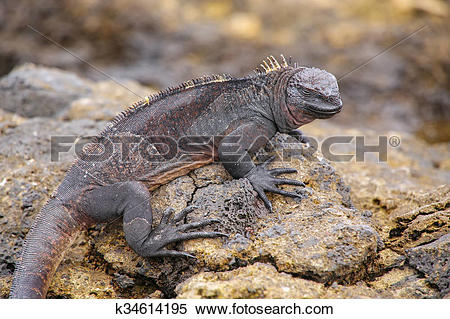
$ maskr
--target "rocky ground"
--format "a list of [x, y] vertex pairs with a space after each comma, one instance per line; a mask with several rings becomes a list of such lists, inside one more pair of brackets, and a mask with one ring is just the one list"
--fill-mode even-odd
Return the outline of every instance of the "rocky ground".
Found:
[[[269, 213], [246, 179], [233, 180], [219, 163], [198, 169], [159, 188], [151, 195], [157, 223], [164, 208], [171, 206], [179, 210], [193, 203], [201, 207], [190, 216], [191, 220], [213, 217], [221, 218], [222, 223], [212, 228], [231, 234], [228, 239], [209, 239], [188, 241], [177, 247], [197, 256], [197, 260], [141, 258], [128, 247], [119, 222], [93, 227], [83, 232], [67, 252], [51, 284], [48, 298], [151, 298], [168, 297], [191, 298], [436, 298], [449, 297], [450, 209], [450, 149], [448, 143], [429, 144], [406, 132], [385, 130], [381, 135], [400, 137], [401, 145], [388, 148], [388, 162], [378, 162], [377, 156], [367, 156], [365, 162], [329, 162], [314, 148], [299, 144], [287, 135], [276, 135], [269, 146], [257, 154], [256, 159], [261, 160], [282, 150], [288, 142], [299, 149], [292, 156], [290, 162], [275, 161], [272, 167], [291, 166], [299, 170], [290, 177], [305, 181], [306, 187], [283, 186], [302, 195], [298, 200], [270, 194], [275, 212]], [[73, 157], [72, 153], [63, 154], [59, 162], [50, 162], [50, 135], [94, 135], [122, 108], [137, 99], [132, 93], [112, 82], [95, 82], [65, 71], [26, 64], [0, 79], [0, 205], [0, 297], [7, 297], [15, 265], [25, 236], [36, 214], [62, 179]], [[367, 129], [357, 129], [328, 120], [305, 126], [305, 132], [319, 140], [332, 135], [365, 136], [367, 144], [376, 142], [380, 133]], [[126, 85], [139, 95], [149, 95], [152, 90], [129, 80]], [[354, 144], [340, 146], [334, 152], [354, 154]]]

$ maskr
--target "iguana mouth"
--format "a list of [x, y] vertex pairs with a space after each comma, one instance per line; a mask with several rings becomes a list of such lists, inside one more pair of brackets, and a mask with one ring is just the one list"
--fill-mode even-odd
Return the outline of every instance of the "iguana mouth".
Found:
[[[342, 108], [342, 102], [340, 99], [338, 105], [331, 105], [331, 107], [325, 107], [321, 105], [310, 103], [305, 104], [305, 109], [311, 113], [314, 114], [315, 117], [320, 118], [328, 118], [340, 112]], [[326, 105], [329, 106], [330, 104]]]

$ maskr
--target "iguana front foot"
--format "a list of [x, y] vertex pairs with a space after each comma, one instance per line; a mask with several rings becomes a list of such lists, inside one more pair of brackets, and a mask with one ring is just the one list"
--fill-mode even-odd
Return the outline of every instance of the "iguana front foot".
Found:
[[263, 163], [257, 166], [253, 169], [245, 176], [250, 182], [255, 190], [263, 201], [271, 213], [272, 211], [272, 205], [266, 195], [264, 191], [268, 191], [290, 197], [297, 198], [301, 198], [302, 196], [294, 192], [290, 192], [280, 189], [275, 186], [282, 184], [301, 186], [304, 187], [305, 185], [303, 182], [296, 180], [273, 177], [281, 174], [290, 173], [296, 173], [298, 170], [291, 168], [276, 168], [271, 170], [267, 170], [267, 165], [271, 163], [275, 158], [274, 156]]
[[301, 130], [295, 129], [291, 131], [287, 134], [297, 139], [300, 143], [309, 145], [311, 144], [309, 139], [304, 134]]
[[188, 206], [173, 217], [174, 210], [173, 208], [169, 208], [164, 211], [160, 224], [149, 233], [137, 251], [137, 253], [144, 257], [177, 257], [182, 256], [194, 258], [196, 257], [185, 252], [173, 250], [169, 250], [164, 247], [172, 243], [193, 239], [204, 238], [229, 237], [226, 234], [218, 232], [186, 232], [190, 230], [195, 229], [219, 222], [221, 221], [217, 219], [210, 219], [184, 224], [182, 222], [187, 215], [198, 207], [194, 206]]

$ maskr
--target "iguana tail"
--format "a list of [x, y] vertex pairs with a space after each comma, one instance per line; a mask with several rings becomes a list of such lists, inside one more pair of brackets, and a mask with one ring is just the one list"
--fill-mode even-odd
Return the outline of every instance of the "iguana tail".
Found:
[[10, 298], [45, 298], [48, 289], [52, 278], [63, 256], [65, 251], [76, 238], [80, 230], [88, 226], [86, 219], [77, 212], [66, 209], [58, 199], [50, 199], [38, 215], [26, 238], [21, 255], [21, 260], [16, 268], [10, 294]]

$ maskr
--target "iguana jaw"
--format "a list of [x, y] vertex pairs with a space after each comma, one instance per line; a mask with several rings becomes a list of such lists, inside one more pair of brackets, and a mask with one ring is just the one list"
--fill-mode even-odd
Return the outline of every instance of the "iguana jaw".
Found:
[[308, 103], [304, 102], [304, 110], [311, 114], [316, 118], [320, 119], [324, 119], [329, 118], [340, 112], [342, 108], [342, 102], [339, 98], [339, 100], [338, 104], [326, 104], [328, 105], [322, 104]]

